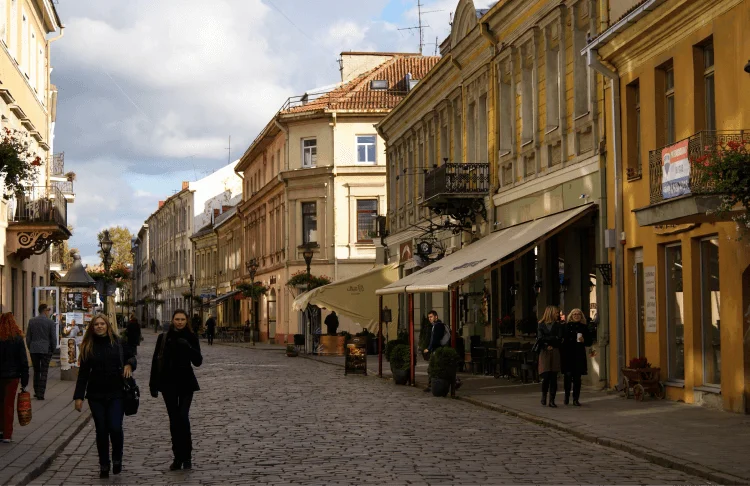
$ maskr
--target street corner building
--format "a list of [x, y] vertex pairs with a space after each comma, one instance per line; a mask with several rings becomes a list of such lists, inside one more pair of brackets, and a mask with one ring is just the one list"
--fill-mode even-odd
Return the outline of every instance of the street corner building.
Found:
[[[643, 357], [660, 370], [669, 399], [713, 406], [732, 412], [750, 412], [750, 349], [746, 335], [750, 322], [747, 312], [750, 307], [750, 253], [730, 215], [715, 214], [721, 196], [712, 193], [701, 173], [701, 161], [733, 145], [747, 148], [750, 143], [748, 132], [750, 105], [750, 70], [747, 52], [737, 48], [748, 44], [747, 20], [750, 16], [750, 1], [722, 1], [649, 0], [630, 3], [584, 51], [595, 70], [605, 76], [606, 145], [608, 212], [609, 227], [616, 229], [607, 259], [614, 264], [616, 281], [609, 294], [620, 306], [610, 311], [610, 334], [618, 339], [617, 352], [611, 355], [610, 365], [614, 370], [627, 365], [632, 358]], [[617, 384], [614, 372], [610, 377], [610, 385]]]
[[0, 281], [0, 306], [3, 312], [13, 312], [18, 323], [24, 330], [29, 319], [36, 314], [38, 304], [47, 303], [55, 315], [59, 313], [59, 292], [50, 284], [65, 273], [64, 252], [65, 241], [71, 236], [67, 219], [67, 204], [74, 202], [73, 182], [76, 174], [65, 171], [64, 154], [52, 154], [57, 105], [57, 89], [51, 82], [53, 42], [62, 36], [63, 27], [52, 0], [20, 0], [0, 3], [0, 125], [3, 130], [3, 137], [11, 136], [28, 145], [29, 158], [21, 157], [23, 163], [35, 171], [32, 180], [20, 190], [14, 190], [9, 199], [0, 200]]

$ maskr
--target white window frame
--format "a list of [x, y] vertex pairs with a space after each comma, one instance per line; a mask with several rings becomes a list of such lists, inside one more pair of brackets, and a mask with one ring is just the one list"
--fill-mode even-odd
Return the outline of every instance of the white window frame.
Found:
[[[317, 137], [310, 137], [301, 139], [301, 164], [302, 168], [313, 168], [317, 166]], [[306, 163], [306, 157], [305, 157], [308, 152], [310, 153], [310, 164]], [[305, 146], [306, 142], [310, 142], [314, 142], [314, 145]]]
[[22, 8], [22, 19], [21, 42], [21, 56], [20, 54], [22, 71], [28, 80], [29, 77], [29, 26], [28, 15], [26, 12], [25, 8]]
[[359, 220], [360, 212], [364, 214], [372, 214], [372, 210], [362, 210], [360, 211], [359, 204], [366, 201], [370, 202], [374, 201], [375, 203], [374, 216], [376, 219], [380, 212], [380, 202], [378, 196], [372, 197], [363, 197], [355, 199], [355, 221], [354, 225], [356, 234], [355, 235], [355, 240], [357, 244], [364, 244], [368, 245], [373, 244], [373, 238], [369, 236], [364, 239], [360, 239], [359, 234]]
[[514, 145], [514, 134], [516, 125], [515, 114], [514, 77], [513, 68], [512, 53], [508, 51], [508, 55], [498, 63], [498, 82], [499, 114], [497, 121], [499, 157], [512, 154]]
[[11, 0], [10, 19], [9, 38], [9, 49], [14, 59], [17, 63], [18, 57], [18, 0]]
[[[355, 136], [355, 151], [356, 163], [359, 165], [377, 165], [377, 134], [359, 134]], [[359, 151], [360, 147], [365, 147], [365, 158], [367, 159], [368, 147], [373, 146], [373, 160], [364, 160], [360, 160]], [[373, 137], [373, 143], [367, 142], [363, 142], [359, 140], [366, 137]]]

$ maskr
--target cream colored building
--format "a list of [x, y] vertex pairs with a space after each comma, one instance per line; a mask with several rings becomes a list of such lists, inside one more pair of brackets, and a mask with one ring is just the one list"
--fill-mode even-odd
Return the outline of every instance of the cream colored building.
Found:
[[[293, 274], [307, 271], [300, 247], [305, 244], [316, 244], [310, 272], [316, 276], [325, 275], [333, 281], [362, 273], [376, 265], [376, 242], [371, 235], [374, 219], [387, 211], [385, 179], [385, 146], [374, 127], [409, 91], [413, 84], [409, 80], [422, 78], [439, 59], [412, 54], [342, 52], [341, 83], [291, 98], [266, 126], [242, 157], [235, 170], [244, 177], [243, 201], [238, 210], [245, 236], [242, 251], [243, 280], [250, 281], [246, 265], [254, 257], [260, 265], [254, 280], [269, 287], [269, 291], [258, 303], [258, 328], [262, 340], [270, 339], [276, 342], [291, 342], [294, 334], [304, 333], [304, 326], [300, 313], [291, 311], [291, 303], [298, 290], [288, 288], [286, 283]], [[359, 332], [362, 326], [342, 318], [340, 330]], [[249, 317], [249, 301], [242, 308], [243, 321]], [[317, 315], [314, 327], [318, 329], [321, 316]]]
[[[25, 327], [29, 318], [36, 314], [33, 288], [50, 285], [50, 245], [69, 238], [71, 234], [67, 227], [67, 203], [72, 201], [72, 184], [67, 184], [61, 158], [52, 158], [52, 151], [57, 92], [50, 80], [52, 42], [62, 36], [62, 26], [52, 0], [0, 0], [0, 123], [2, 127], [21, 131], [30, 143], [30, 151], [42, 158], [36, 179], [22, 195], [17, 194], [11, 200], [0, 202], [0, 291], [3, 311], [11, 311], [15, 314], [17, 322]], [[39, 300], [52, 304], [49, 295], [41, 294]]]

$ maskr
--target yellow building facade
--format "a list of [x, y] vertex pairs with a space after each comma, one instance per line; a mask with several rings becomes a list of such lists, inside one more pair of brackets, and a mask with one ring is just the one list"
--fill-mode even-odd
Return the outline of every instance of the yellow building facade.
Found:
[[[631, 2], [633, 7], [623, 18], [613, 20], [610, 28], [588, 45], [592, 64], [615, 79], [606, 91], [607, 127], [606, 131], [608, 220], [623, 219], [617, 238], [620, 249], [609, 249], [609, 259], [621, 273], [610, 293], [611, 301], [623, 302], [620, 315], [611, 314], [610, 335], [624, 338], [609, 360], [613, 370], [627, 365], [631, 358], [643, 356], [659, 368], [669, 399], [712, 405], [729, 411], [746, 412], [750, 406], [750, 348], [746, 336], [750, 321], [750, 253], [746, 239], [739, 242], [736, 224], [710, 215], [718, 200], [700, 186], [695, 160], [735, 141], [747, 147], [750, 139], [746, 131], [750, 124], [750, 66], [746, 66], [750, 38], [745, 29], [750, 19], [750, 2], [738, 0], [695, 1], [675, 0]], [[682, 184], [675, 177], [675, 168], [685, 171]], [[610, 385], [617, 385], [617, 374], [610, 374]]]

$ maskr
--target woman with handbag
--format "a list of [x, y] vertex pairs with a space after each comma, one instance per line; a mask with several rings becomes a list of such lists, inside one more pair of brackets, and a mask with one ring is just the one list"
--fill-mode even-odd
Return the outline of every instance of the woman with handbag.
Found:
[[561, 370], [564, 375], [564, 389], [565, 393], [564, 404], [568, 406], [572, 387], [574, 406], [581, 406], [579, 401], [581, 386], [581, 376], [587, 374], [587, 362], [586, 347], [592, 344], [590, 335], [584, 314], [580, 309], [576, 308], [569, 312], [567, 322], [563, 327], [563, 335], [561, 351]]
[[555, 306], [547, 306], [544, 314], [538, 325], [537, 334], [537, 340], [541, 349], [539, 354], [538, 365], [539, 374], [542, 378], [542, 394], [541, 405], [547, 406], [547, 395], [549, 391], [549, 407], [556, 408], [555, 399], [557, 388], [557, 376], [561, 369], [561, 360], [560, 349], [562, 337], [562, 326], [559, 322], [560, 314], [559, 308]]
[[109, 478], [110, 460], [109, 449], [111, 440], [112, 450], [112, 473], [117, 474], [121, 473], [124, 441], [123, 427], [124, 407], [124, 379], [130, 379], [137, 365], [136, 358], [127, 347], [123, 348], [122, 344], [113, 326], [105, 315], [99, 313], [92, 320], [85, 332], [80, 351], [80, 368], [74, 395], [74, 410], [81, 411], [84, 397], [88, 399], [90, 409], [95, 423], [96, 433], [96, 442], [100, 467], [100, 478]]
[[161, 391], [168, 412], [174, 459], [169, 470], [192, 469], [192, 441], [189, 414], [194, 392], [200, 389], [192, 367], [202, 365], [202, 357], [198, 337], [193, 331], [188, 321], [188, 315], [183, 309], [174, 310], [169, 330], [158, 337], [153, 356], [149, 387], [151, 395], [156, 398]]
[[20, 379], [22, 393], [24, 392], [29, 380], [29, 365], [23, 333], [16, 323], [12, 313], [5, 313], [0, 316], [0, 404], [1, 408], [0, 423], [0, 440], [4, 443], [10, 443], [12, 438], [14, 421], [16, 396]]

